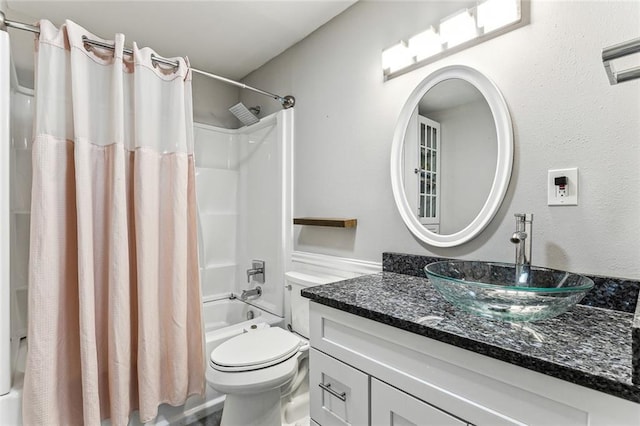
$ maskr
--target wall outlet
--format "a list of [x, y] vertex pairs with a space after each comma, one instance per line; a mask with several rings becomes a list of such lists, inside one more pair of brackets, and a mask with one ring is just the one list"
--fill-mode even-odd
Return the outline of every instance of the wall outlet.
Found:
[[[565, 169], [560, 169], [548, 170], [548, 206], [574, 206], [578, 205], [578, 168], [569, 168]], [[562, 177], [566, 178], [566, 185], [557, 185], [556, 182], [563, 181]]]

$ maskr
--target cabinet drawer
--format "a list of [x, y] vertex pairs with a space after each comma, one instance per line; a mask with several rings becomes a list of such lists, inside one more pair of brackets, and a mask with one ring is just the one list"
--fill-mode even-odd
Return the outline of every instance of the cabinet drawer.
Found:
[[310, 398], [310, 414], [312, 419], [320, 425], [324, 426], [343, 425], [349, 425], [360, 426], [369, 424], [369, 376], [311, 347], [310, 352], [309, 376]]
[[422, 425], [427, 426], [431, 425], [444, 426], [465, 426], [468, 424], [416, 398], [378, 380], [371, 377], [371, 426], [401, 426]]

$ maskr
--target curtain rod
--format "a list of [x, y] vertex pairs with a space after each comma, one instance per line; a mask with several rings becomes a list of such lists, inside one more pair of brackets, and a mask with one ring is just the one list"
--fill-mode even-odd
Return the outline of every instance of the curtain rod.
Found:
[[[243, 89], [249, 90], [272, 98], [280, 102], [283, 108], [286, 109], [293, 107], [295, 104], [295, 97], [288, 95], [283, 97], [236, 81], [191, 67], [191, 71]], [[7, 28], [13, 28], [38, 34], [40, 33], [39, 27], [32, 25], [6, 19], [4, 12], [0, 11], [0, 30], [6, 31]], [[90, 39], [83, 35], [83, 42], [89, 45], [112, 50], [115, 49], [114, 45]], [[179, 66], [178, 62], [172, 61], [152, 54], [152, 61], [175, 67]], [[130, 55], [133, 53], [131, 49], [124, 48], [124, 53]]]

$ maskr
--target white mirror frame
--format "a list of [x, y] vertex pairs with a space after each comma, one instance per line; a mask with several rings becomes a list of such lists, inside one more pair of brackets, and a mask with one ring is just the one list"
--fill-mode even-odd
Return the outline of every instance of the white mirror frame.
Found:
[[[476, 237], [491, 221], [497, 212], [504, 198], [510, 180], [513, 160], [513, 132], [511, 118], [505, 100], [496, 85], [479, 71], [467, 66], [453, 65], [437, 70], [425, 78], [410, 95], [399, 116], [394, 135], [391, 154], [391, 181], [394, 198], [401, 217], [411, 232], [424, 243], [439, 247], [453, 247], [464, 243]], [[404, 190], [403, 155], [404, 142], [410, 118], [421, 99], [429, 90], [439, 83], [451, 79], [461, 79], [471, 84], [479, 90], [487, 101], [493, 116], [497, 135], [497, 155], [496, 170], [491, 188], [486, 201], [477, 216], [463, 229], [453, 234], [443, 235], [434, 233], [426, 229], [419, 221], [416, 214], [411, 209]]]

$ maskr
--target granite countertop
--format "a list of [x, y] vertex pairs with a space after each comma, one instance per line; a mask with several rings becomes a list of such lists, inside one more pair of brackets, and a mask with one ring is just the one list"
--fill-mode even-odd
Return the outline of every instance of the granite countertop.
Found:
[[640, 386], [632, 383], [632, 337], [633, 313], [580, 305], [557, 317], [533, 323], [511, 323], [487, 319], [468, 314], [455, 308], [440, 296], [427, 278], [389, 272], [383, 272], [338, 282], [304, 289], [301, 294], [315, 302], [440, 341], [551, 376], [635, 402], [640, 403]]

